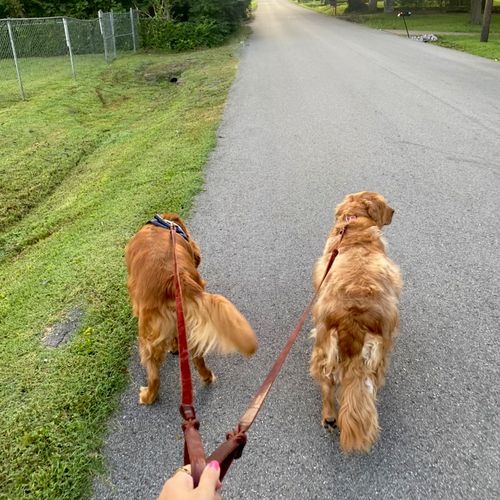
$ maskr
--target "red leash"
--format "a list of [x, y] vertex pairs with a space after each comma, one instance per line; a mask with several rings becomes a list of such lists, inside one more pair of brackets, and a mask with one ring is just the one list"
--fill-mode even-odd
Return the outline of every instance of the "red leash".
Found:
[[[233, 460], [240, 457], [247, 440], [246, 434], [256, 418], [264, 402], [309, 314], [321, 288], [339, 252], [338, 248], [341, 243], [350, 220], [346, 218], [346, 223], [339, 233], [340, 237], [337, 247], [332, 252], [323, 277], [314, 295], [307, 306], [281, 352], [272, 367], [247, 409], [240, 419], [235, 430], [226, 434], [226, 440], [208, 457], [208, 461], [217, 460], [221, 466], [220, 478], [221, 482]], [[180, 410], [183, 420], [182, 426], [185, 438], [184, 464], [190, 464], [195, 488], [198, 484], [200, 475], [206, 463], [202, 441], [198, 430], [199, 424], [195, 414], [192, 398], [192, 386], [184, 318], [182, 306], [182, 294], [178, 272], [175, 245], [175, 227], [170, 228], [172, 239], [174, 266], [174, 275], [176, 291], [176, 308], [179, 343], [179, 358], [181, 377], [182, 396]]]
[[174, 267], [175, 295], [178, 337], [179, 359], [181, 386], [181, 399], [180, 412], [183, 419], [182, 427], [185, 439], [184, 454], [184, 464], [191, 464], [191, 473], [195, 487], [198, 485], [200, 476], [206, 464], [205, 455], [203, 445], [199, 431], [199, 422], [196, 417], [195, 411], [193, 405], [193, 394], [191, 374], [189, 362], [189, 356], [182, 299], [182, 292], [178, 269], [176, 251], [176, 232], [175, 225], [170, 226]]

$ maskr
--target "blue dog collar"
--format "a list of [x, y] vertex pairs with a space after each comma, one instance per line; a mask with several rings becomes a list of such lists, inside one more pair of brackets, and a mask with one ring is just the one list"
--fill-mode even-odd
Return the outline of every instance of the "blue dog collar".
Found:
[[183, 237], [186, 241], [190, 241], [187, 235], [182, 229], [179, 225], [174, 222], [169, 220], [163, 219], [160, 215], [156, 214], [153, 219], [152, 219], [147, 223], [166, 229], [171, 229], [172, 225], [175, 229], [176, 233]]

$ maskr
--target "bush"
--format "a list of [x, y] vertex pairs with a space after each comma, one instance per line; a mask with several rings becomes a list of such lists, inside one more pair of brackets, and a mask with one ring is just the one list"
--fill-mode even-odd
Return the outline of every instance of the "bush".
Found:
[[160, 49], [160, 48], [178, 51], [187, 50], [204, 47], [213, 47], [221, 44], [228, 33], [228, 28], [216, 22], [215, 20], [206, 18], [200, 19], [195, 22], [182, 22], [170, 21], [160, 18], [151, 18], [147, 19], [141, 19], [140, 26], [143, 48], [149, 48]]
[[190, 19], [195, 18], [195, 19], [208, 17], [217, 21], [217, 22], [227, 26], [232, 31], [237, 28], [240, 24], [247, 16], [250, 3], [250, 0], [190, 0]]
[[141, 19], [140, 26], [142, 38], [142, 43], [145, 48], [162, 48], [174, 50], [187, 50], [202, 47], [211, 47], [221, 44], [227, 36], [238, 28], [243, 20], [248, 17], [250, 0], [170, 0], [168, 11], [155, 11], [155, 17]]
[[346, 9], [345, 8], [345, 13], [360, 12], [364, 12], [368, 10], [368, 7], [366, 3], [366, 0], [347, 0], [348, 5]]
[[395, 0], [394, 5], [395, 9], [399, 8], [404, 10], [423, 11], [427, 10], [431, 11], [450, 12], [466, 12], [470, 10], [470, 0]]

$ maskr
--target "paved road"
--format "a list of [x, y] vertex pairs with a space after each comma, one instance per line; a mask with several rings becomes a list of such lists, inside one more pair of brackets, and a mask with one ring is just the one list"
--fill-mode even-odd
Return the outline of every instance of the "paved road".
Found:
[[[381, 440], [367, 456], [345, 456], [339, 452], [338, 436], [326, 434], [320, 426], [320, 394], [307, 370], [312, 343], [303, 332], [253, 429], [243, 457], [232, 469], [223, 487], [224, 499], [353, 499], [392, 498], [487, 499], [500, 497], [500, 424], [499, 265], [500, 64], [325, 17], [280, 0], [260, 0], [251, 38], [244, 48], [239, 73], [230, 94], [217, 145], [206, 170], [206, 191], [197, 198], [190, 226], [204, 253], [203, 273], [211, 290], [229, 295], [251, 321], [260, 339], [260, 350], [249, 362], [237, 356], [208, 358], [219, 379], [210, 389], [197, 385], [197, 406], [207, 449], [211, 451], [236, 422], [295, 323], [311, 293], [310, 278], [313, 262], [320, 253], [332, 221], [333, 208], [346, 193], [367, 189], [383, 192], [397, 210], [392, 225], [386, 229], [390, 255], [400, 264], [405, 281], [402, 303], [402, 330], [385, 387], [380, 396]], [[147, 409], [136, 404], [138, 388], [145, 378], [135, 355], [131, 364], [131, 383], [122, 400], [122, 412], [113, 420], [105, 452], [110, 463], [110, 476], [96, 484], [95, 499], [154, 499], [164, 479], [183, 459], [177, 407], [179, 395], [175, 358], [169, 357], [163, 370], [160, 402]]]

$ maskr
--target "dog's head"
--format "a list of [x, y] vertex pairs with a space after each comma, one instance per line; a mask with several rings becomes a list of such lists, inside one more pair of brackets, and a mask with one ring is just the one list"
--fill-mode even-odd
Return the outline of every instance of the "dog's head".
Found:
[[191, 248], [192, 253], [196, 268], [198, 267], [201, 261], [201, 253], [200, 249], [197, 244], [192, 238], [191, 234], [188, 229], [184, 222], [177, 213], [162, 213], [161, 217], [174, 223], [181, 227], [181, 228], [188, 237], [189, 241], [188, 243]]
[[389, 206], [383, 196], [375, 192], [364, 191], [347, 195], [341, 204], [337, 205], [335, 215], [338, 222], [344, 221], [345, 217], [352, 216], [369, 218], [379, 227], [390, 224], [395, 210]]
[[177, 213], [162, 213], [161, 216], [164, 219], [168, 221], [174, 222], [176, 224], [181, 227], [181, 228], [190, 239], [191, 237], [189, 231], [184, 222]]

